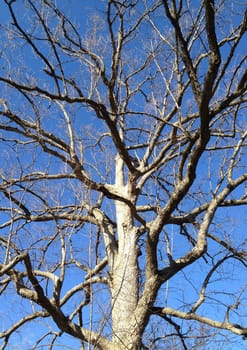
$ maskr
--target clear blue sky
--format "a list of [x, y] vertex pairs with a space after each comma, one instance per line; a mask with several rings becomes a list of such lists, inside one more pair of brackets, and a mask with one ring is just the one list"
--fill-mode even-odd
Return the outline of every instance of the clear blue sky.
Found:
[[[104, 16], [104, 7], [107, 2], [98, 0], [62, 0], [62, 4], [64, 12], [69, 15], [77, 22], [82, 33], [88, 24], [90, 24], [90, 16], [96, 12], [98, 17]], [[226, 210], [227, 211], [219, 210], [217, 217], [217, 224], [223, 227], [228, 225], [228, 221], [232, 216], [234, 221], [230, 223], [231, 229], [232, 239], [235, 243], [242, 240], [243, 236], [246, 236], [247, 216], [247, 209], [242, 207]], [[183, 284], [181, 287], [181, 276], [183, 272], [169, 282], [168, 287], [171, 291], [168, 297], [172, 305], [179, 304], [180, 300], [183, 296], [184, 290], [188, 289], [190, 294], [188, 299], [194, 300], [195, 286], [201, 278], [200, 262], [196, 267], [192, 266], [187, 268], [186, 272], [190, 271], [192, 280], [188, 281], [183, 279]], [[16, 305], [25, 311], [28, 303], [13, 294], [11, 303], [9, 303], [9, 295], [5, 296], [1, 296], [0, 316], [3, 329], [7, 323], [15, 318]], [[16, 347], [9, 347], [8, 350], [17, 349], [29, 349], [32, 341], [32, 333], [38, 333], [44, 323], [49, 324], [49, 320], [45, 319], [41, 321], [25, 328], [25, 332], [20, 335], [15, 336]], [[227, 280], [224, 284], [223, 293], [234, 292], [239, 287], [240, 281], [244, 284], [246, 276], [242, 271], [237, 263], [234, 267], [232, 264], [225, 267], [229, 269], [229, 278], [231, 277], [230, 286]], [[66, 346], [72, 349], [76, 349], [80, 346], [72, 337], [66, 336], [66, 340], [62, 339], [61, 349], [66, 349]], [[79, 112], [81, 117], [85, 118], [82, 124], [91, 119], [90, 124], [94, 131], [96, 118], [89, 112], [84, 110]], [[208, 165], [205, 158], [205, 163], [201, 162], [200, 170], [198, 174], [198, 178], [206, 178], [205, 174], [208, 172]], [[232, 344], [229, 350], [245, 350], [247, 347], [247, 342], [243, 341], [239, 341], [239, 337], [236, 338], [238, 342], [235, 348]], [[0, 23], [5, 23], [8, 19], [7, 13], [4, 5], [2, 3], [0, 10]], [[40, 68], [39, 64], [26, 55], [26, 63], [30, 61], [33, 66], [31, 68], [42, 77], [42, 72], [38, 73]], [[67, 287], [73, 284], [76, 280], [81, 281], [78, 275], [70, 274], [67, 280]], [[177, 250], [177, 255], [181, 254], [183, 246], [176, 241], [176, 232], [174, 235], [174, 242], [179, 244], [174, 246]], [[56, 117], [51, 116], [49, 128], [56, 129]], [[213, 299], [210, 310], [211, 314], [216, 317], [218, 316], [218, 311], [214, 306]], [[220, 346], [215, 345], [213, 349], [211, 344], [209, 349], [205, 348], [205, 350], [222, 350]], [[46, 164], [47, 160], [45, 156], [40, 162], [41, 169]], [[65, 202], [68, 198], [69, 188], [65, 190], [63, 198]], [[0, 143], [0, 152], [8, 152], [8, 149]], [[55, 170], [60, 164], [55, 162], [50, 168]], [[215, 170], [217, 160], [212, 163], [212, 174]], [[163, 298], [166, 292], [162, 290], [160, 297]], [[26, 49], [24, 46], [22, 53], [25, 58]], [[29, 164], [28, 152], [24, 156]], [[205, 183], [201, 186], [209, 187], [209, 183]], [[246, 52], [246, 48], [243, 44], [243, 53]], [[212, 299], [217, 297], [217, 295], [212, 294]], [[243, 324], [246, 322], [244, 314], [243, 320]], [[2, 167], [2, 160], [0, 159], [0, 164]], [[20, 13], [22, 13], [22, 8], [20, 7]], [[19, 5], [17, 0], [16, 6], [20, 6]], [[32, 149], [29, 155], [32, 156]], [[171, 292], [176, 289], [176, 293]], [[221, 281], [221, 290], [223, 285]], [[97, 128], [99, 127], [100, 123], [98, 123]], [[24, 21], [28, 18], [24, 17]], [[102, 160], [98, 159], [99, 163]], [[224, 299], [227, 300], [227, 295]]]

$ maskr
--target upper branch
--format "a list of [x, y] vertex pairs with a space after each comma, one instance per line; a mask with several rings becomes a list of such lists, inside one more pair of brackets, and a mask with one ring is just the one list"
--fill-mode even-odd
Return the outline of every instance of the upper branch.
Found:
[[221, 57], [216, 35], [215, 22], [215, 17], [214, 0], [204, 1], [205, 10], [206, 32], [208, 40], [210, 51], [209, 55], [210, 59], [208, 69], [205, 77], [204, 82], [202, 93], [200, 108], [201, 120], [201, 128], [202, 132], [206, 127], [207, 128], [210, 120], [209, 115], [208, 105], [210, 100], [213, 95], [214, 91], [213, 87], [215, 82], [221, 61]]
[[175, 9], [171, 10], [169, 7], [168, 1], [163, 0], [163, 4], [165, 8], [166, 14], [173, 26], [180, 45], [180, 54], [186, 68], [188, 75], [190, 78], [192, 89], [196, 100], [198, 105], [200, 106], [201, 102], [201, 89], [193, 62], [189, 52], [187, 44], [182, 32], [179, 22], [179, 18], [178, 13], [175, 12]]

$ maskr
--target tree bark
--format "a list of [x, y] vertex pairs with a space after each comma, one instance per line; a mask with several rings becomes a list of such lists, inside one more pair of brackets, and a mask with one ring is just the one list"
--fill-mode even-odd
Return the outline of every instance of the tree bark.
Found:
[[[134, 347], [128, 342], [131, 342], [131, 329], [129, 329], [129, 323], [137, 305], [138, 297], [138, 268], [137, 229], [133, 224], [133, 219], [130, 206], [120, 201], [115, 201], [116, 215], [118, 242], [118, 253], [114, 263], [112, 274], [113, 278], [111, 291], [112, 295], [112, 326], [113, 334], [112, 338], [115, 343], [119, 344], [120, 348], [129, 349]], [[134, 200], [133, 195], [131, 199], [130, 183], [124, 184], [124, 171], [123, 162], [119, 155], [116, 158], [116, 185], [127, 198], [132, 201]]]

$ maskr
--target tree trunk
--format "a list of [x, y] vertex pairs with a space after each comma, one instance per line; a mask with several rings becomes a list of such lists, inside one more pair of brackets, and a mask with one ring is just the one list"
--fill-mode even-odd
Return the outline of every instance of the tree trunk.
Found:
[[[114, 263], [112, 274], [112, 286], [111, 290], [112, 296], [112, 319], [113, 341], [118, 344], [120, 349], [135, 349], [134, 345], [132, 341], [130, 325], [130, 320], [135, 310], [138, 299], [138, 259], [137, 238], [137, 228], [133, 226], [133, 219], [130, 207], [126, 204], [119, 201], [115, 202], [118, 240], [118, 253]], [[122, 187], [121, 192], [124, 193], [129, 200], [134, 200], [131, 197], [129, 184], [125, 185], [123, 173], [122, 160], [117, 156], [116, 163], [116, 185]]]

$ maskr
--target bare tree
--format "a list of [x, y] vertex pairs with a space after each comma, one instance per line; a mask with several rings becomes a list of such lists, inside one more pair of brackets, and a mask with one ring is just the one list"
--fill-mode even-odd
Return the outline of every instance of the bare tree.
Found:
[[247, 183], [246, 153], [247, 137], [246, 118], [247, 58], [245, 45], [247, 20], [246, 1], [197, 1], [111, 0], [99, 2], [81, 1], [74, 2], [45, 0], [2, 0], [4, 17], [0, 28], [2, 45], [0, 75], [1, 97], [0, 109], [1, 151], [1, 220], [0, 224], [1, 262], [1, 329], [2, 349], [21, 343], [21, 348], [50, 349], [61, 343], [65, 348], [100, 349], [205, 349], [205, 342], [211, 342], [210, 350], [220, 341], [239, 341], [240, 348], [247, 334], [245, 269], [247, 264], [245, 229], [246, 225]]

